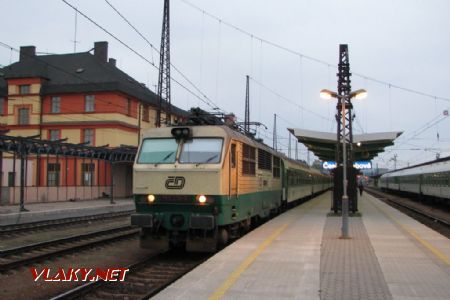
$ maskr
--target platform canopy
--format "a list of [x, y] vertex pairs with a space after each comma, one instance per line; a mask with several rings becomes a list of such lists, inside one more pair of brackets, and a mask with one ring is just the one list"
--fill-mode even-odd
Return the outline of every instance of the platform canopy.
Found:
[[[320, 159], [324, 161], [331, 161], [335, 160], [337, 137], [337, 133], [322, 132], [293, 128], [288, 128], [289, 131], [297, 138], [298, 142], [302, 143]], [[402, 134], [402, 132], [383, 132], [379, 133], [357, 134], [353, 134], [353, 147], [354, 159], [355, 161], [362, 160], [370, 160], [377, 156], [379, 152], [383, 152], [385, 147], [393, 145], [396, 138]]]

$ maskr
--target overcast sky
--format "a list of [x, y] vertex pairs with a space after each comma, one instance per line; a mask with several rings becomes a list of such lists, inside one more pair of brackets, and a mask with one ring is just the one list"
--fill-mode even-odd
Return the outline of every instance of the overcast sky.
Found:
[[[354, 101], [355, 113], [354, 133], [404, 131], [403, 137], [373, 161], [375, 166], [394, 168], [392, 158], [397, 154], [397, 168], [434, 159], [439, 152], [442, 157], [450, 155], [450, 121], [442, 116], [444, 110], [450, 108], [450, 1], [444, 0], [229, 0], [171, 0], [171, 62], [214, 103], [225, 111], [234, 113], [242, 119], [244, 115], [245, 87], [245, 76], [250, 75], [251, 120], [265, 123], [269, 130], [258, 132], [267, 144], [272, 144], [273, 113], [281, 116], [277, 123], [280, 145], [287, 152], [287, 127], [336, 132], [335, 101], [319, 99], [319, 92], [322, 88], [337, 89], [336, 68], [338, 61], [339, 44], [349, 44], [353, 89], [366, 88], [370, 97], [360, 101]], [[2, 16], [3, 25], [0, 41], [16, 48], [26, 45], [35, 45], [38, 52], [58, 53], [74, 53], [74, 38], [77, 53], [91, 50], [95, 41], [109, 41], [109, 57], [116, 58], [120, 68], [153, 90], [158, 78], [158, 70], [79, 14], [77, 18], [77, 33], [75, 38], [75, 12], [65, 2], [56, 0], [22, 0], [12, 1], [0, 0], [1, 7], [8, 9]], [[67, 0], [131, 48], [158, 65], [159, 55], [103, 0]], [[119, 11], [158, 49], [160, 42], [163, 0], [107, 0]], [[172, 103], [184, 109], [196, 106], [211, 110], [206, 104], [172, 81]], [[18, 60], [18, 53], [0, 46], [0, 65], [5, 66]], [[195, 93], [200, 93], [172, 69], [172, 76]], [[431, 95], [427, 96], [398, 89], [398, 86]], [[307, 160], [304, 146], [299, 148], [301, 158]], [[231, 28], [230, 24], [250, 34]], [[270, 44], [276, 44], [288, 50], [283, 50]]]

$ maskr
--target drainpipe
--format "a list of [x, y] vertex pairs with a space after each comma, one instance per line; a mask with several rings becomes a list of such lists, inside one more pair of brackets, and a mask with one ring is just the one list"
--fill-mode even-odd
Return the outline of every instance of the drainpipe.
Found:
[[141, 102], [138, 102], [139, 104], [138, 122], [138, 146], [140, 142], [141, 128], [141, 123], [142, 115], [141, 117], [142, 109], [142, 104]]

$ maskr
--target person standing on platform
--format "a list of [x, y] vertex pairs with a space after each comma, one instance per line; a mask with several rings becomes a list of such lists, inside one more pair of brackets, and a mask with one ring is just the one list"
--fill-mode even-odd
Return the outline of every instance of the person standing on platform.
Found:
[[361, 176], [358, 181], [358, 186], [360, 194], [360, 196], [362, 196], [364, 189], [364, 180], [362, 176]]

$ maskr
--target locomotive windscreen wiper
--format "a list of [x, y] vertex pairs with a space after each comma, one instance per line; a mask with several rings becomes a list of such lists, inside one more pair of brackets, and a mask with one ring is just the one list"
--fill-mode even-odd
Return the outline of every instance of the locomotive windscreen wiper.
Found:
[[216, 154], [212, 156], [205, 161], [205, 163], [212, 161], [212, 160], [218, 156], [218, 154]]
[[175, 152], [173, 152], [175, 151], [171, 152], [162, 159], [162, 161], [166, 161], [169, 157], [173, 155]]

